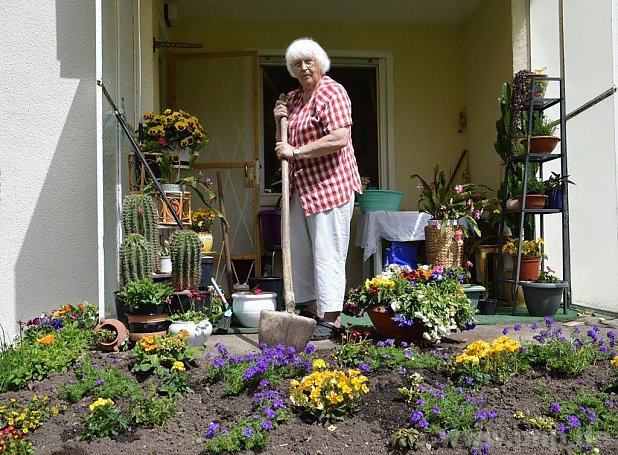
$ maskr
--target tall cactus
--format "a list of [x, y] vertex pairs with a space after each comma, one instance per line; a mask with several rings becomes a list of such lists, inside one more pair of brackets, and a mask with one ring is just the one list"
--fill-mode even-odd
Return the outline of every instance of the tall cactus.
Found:
[[158, 243], [157, 232], [158, 212], [152, 197], [144, 194], [130, 194], [125, 197], [122, 208], [123, 227], [125, 235], [136, 233], [140, 234], [144, 237], [146, 241], [154, 245]]
[[196, 289], [200, 277], [201, 259], [201, 252], [202, 244], [199, 238], [195, 232], [187, 230], [174, 232], [170, 240], [170, 249], [172, 265], [172, 286], [177, 290]]
[[154, 248], [158, 243], [158, 233], [157, 229], [158, 215], [157, 209], [152, 197], [145, 194], [131, 194], [126, 196], [123, 202], [122, 210], [123, 228], [125, 236], [136, 233], [142, 235], [147, 243], [151, 245], [152, 264], [158, 263], [158, 248]]
[[146, 241], [141, 234], [131, 233], [124, 240], [121, 245], [119, 254], [120, 258], [120, 288], [133, 281], [144, 278], [151, 278], [153, 270], [153, 262], [152, 245]]

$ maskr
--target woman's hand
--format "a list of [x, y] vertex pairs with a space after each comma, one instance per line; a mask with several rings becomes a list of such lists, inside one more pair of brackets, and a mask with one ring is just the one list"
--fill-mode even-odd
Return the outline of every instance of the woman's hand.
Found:
[[278, 159], [285, 159], [289, 161], [293, 161], [293, 155], [294, 147], [288, 143], [280, 142], [276, 142], [275, 149]]
[[285, 101], [277, 100], [275, 104], [275, 106], [273, 110], [275, 121], [278, 128], [280, 120], [282, 117], [286, 117], [288, 116], [288, 112], [287, 107]]

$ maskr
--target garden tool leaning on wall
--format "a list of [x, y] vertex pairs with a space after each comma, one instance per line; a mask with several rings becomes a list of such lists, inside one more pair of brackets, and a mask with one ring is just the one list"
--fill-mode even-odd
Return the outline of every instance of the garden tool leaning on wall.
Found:
[[[258, 335], [259, 342], [271, 347], [281, 344], [285, 346], [294, 346], [298, 351], [303, 350], [311, 339], [317, 323], [314, 319], [295, 314], [295, 306], [292, 282], [290, 235], [290, 221], [289, 204], [290, 200], [289, 181], [289, 162], [283, 158], [282, 164], [281, 233], [285, 311], [275, 311], [261, 310]], [[287, 117], [281, 117], [281, 142], [287, 142]], [[281, 95], [280, 99], [284, 100], [286, 95]]]

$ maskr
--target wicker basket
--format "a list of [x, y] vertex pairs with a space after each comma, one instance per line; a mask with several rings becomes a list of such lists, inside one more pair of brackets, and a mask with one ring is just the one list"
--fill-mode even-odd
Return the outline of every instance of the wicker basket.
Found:
[[455, 234], [456, 230], [461, 230], [460, 226], [449, 225], [440, 229], [435, 225], [431, 225], [424, 227], [427, 264], [434, 265], [440, 265], [445, 267], [462, 266], [464, 248], [463, 243], [460, 246], [457, 242]]

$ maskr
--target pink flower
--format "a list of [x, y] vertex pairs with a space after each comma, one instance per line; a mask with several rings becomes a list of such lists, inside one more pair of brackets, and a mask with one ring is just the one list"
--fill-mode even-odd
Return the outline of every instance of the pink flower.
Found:
[[480, 219], [482, 212], [482, 210], [476, 210], [474, 216], [476, 220]]
[[167, 146], [168, 144], [164, 137], [160, 137], [158, 141], [159, 144], [163, 146]]
[[466, 260], [466, 267], [471, 268], [473, 267], [473, 263], [472, 262], [468, 260], [467, 262]]
[[419, 191], [423, 191], [424, 189], [424, 187], [422, 183], [418, 183], [417, 186], [416, 186]]
[[438, 221], [435, 226], [436, 226], [436, 229], [439, 230], [441, 229], [441, 223]]
[[442, 274], [444, 271], [444, 267], [439, 265], [435, 265], [432, 272]]
[[457, 194], [461, 194], [463, 191], [463, 185], [459, 184], [460, 185], [456, 185], [454, 189]]
[[463, 240], [463, 234], [461, 230], [456, 230], [455, 233], [455, 238], [459, 246], [463, 245], [464, 241]]

